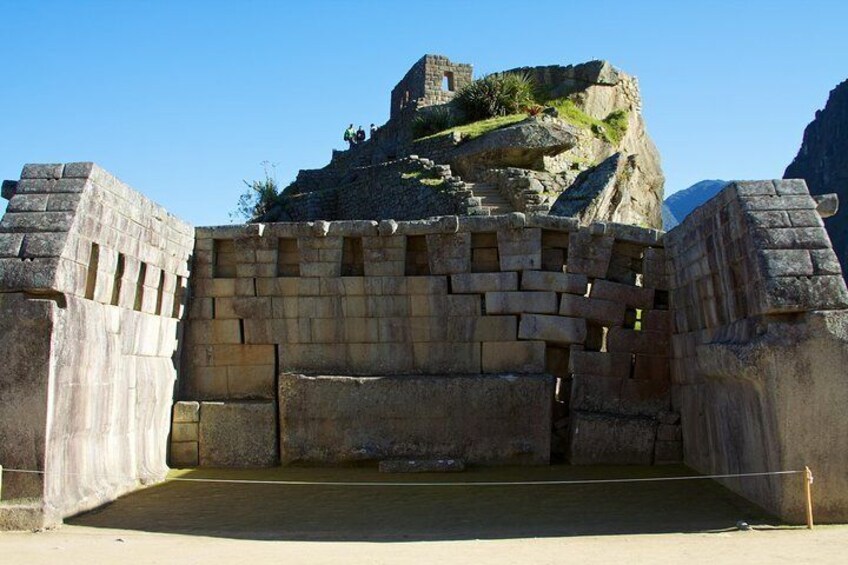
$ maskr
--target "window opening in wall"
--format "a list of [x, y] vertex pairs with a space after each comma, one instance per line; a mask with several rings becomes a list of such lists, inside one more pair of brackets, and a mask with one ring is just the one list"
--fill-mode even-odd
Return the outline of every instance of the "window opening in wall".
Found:
[[86, 299], [93, 300], [95, 291], [97, 276], [99, 261], [99, 245], [96, 243], [92, 243], [91, 246], [90, 255], [86, 279], [85, 296]]
[[111, 305], [115, 306], [119, 305], [121, 290], [125, 268], [125, 258], [124, 254], [120, 253], [118, 255], [116, 269], [114, 275], [112, 293], [111, 302], [110, 300]]
[[213, 246], [213, 276], [217, 278], [234, 278], [236, 275], [236, 256], [234, 242], [233, 240], [229, 240], [215, 239]]
[[655, 294], [654, 305], [655, 309], [667, 310], [669, 307], [669, 295], [668, 291], [662, 290], [655, 290]]
[[497, 237], [496, 232], [487, 232], [485, 233], [472, 233], [471, 238], [471, 247], [472, 257], [471, 268], [472, 272], [496, 272], [500, 271]]
[[607, 327], [591, 322], [587, 322], [587, 335], [585, 343], [585, 349], [588, 351], [606, 351], [606, 341]]
[[134, 305], [133, 309], [140, 312], [142, 309], [144, 290], [144, 283], [146, 275], [147, 266], [145, 262], [140, 263], [139, 271], [136, 283]]
[[345, 237], [343, 239], [341, 273], [342, 276], [364, 276], [364, 262], [362, 242], [362, 238], [351, 238]]
[[442, 91], [453, 92], [455, 91], [454, 73], [447, 70], [444, 74], [442, 81]]
[[406, 251], [405, 274], [408, 276], [426, 276], [430, 275], [429, 262], [429, 257], [427, 247], [426, 236], [407, 236], [406, 245]]
[[160, 270], [159, 280], [157, 287], [157, 294], [156, 307], [155, 311], [156, 315], [162, 315], [162, 310], [164, 290], [165, 274], [164, 270]]
[[300, 276], [300, 255], [297, 240], [296, 238], [279, 238], [278, 243], [277, 268], [277, 276], [282, 277], [296, 277]]
[[176, 276], [176, 285], [174, 295], [172, 313], [172, 318], [179, 318], [180, 312], [180, 308], [182, 300], [183, 294], [183, 278], [180, 276]]

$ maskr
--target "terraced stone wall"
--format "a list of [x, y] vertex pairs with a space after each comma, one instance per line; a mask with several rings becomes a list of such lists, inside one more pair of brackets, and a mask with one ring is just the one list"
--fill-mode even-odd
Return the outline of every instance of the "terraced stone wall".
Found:
[[[658, 231], [603, 223], [580, 229], [571, 219], [515, 214], [493, 217], [445, 217], [419, 221], [352, 221], [275, 224], [198, 229], [184, 352], [181, 396], [187, 415], [175, 416], [171, 461], [176, 466], [266, 464], [292, 460], [278, 451], [276, 431], [267, 428], [276, 415], [279, 374], [352, 376], [551, 374], [558, 379], [557, 393], [540, 401], [553, 407], [546, 428], [553, 430], [552, 453], [576, 463], [653, 463], [679, 460], [681, 449], [678, 418], [670, 412], [668, 297], [663, 248]], [[264, 438], [259, 446], [221, 437], [239, 438], [250, 429]]]

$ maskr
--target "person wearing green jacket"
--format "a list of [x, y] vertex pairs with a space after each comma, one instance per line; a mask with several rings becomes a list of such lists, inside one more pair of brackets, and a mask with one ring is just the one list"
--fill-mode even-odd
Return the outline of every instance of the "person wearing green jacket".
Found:
[[348, 128], [345, 130], [343, 139], [348, 142], [350, 148], [357, 144], [356, 135], [356, 131], [354, 128], [353, 124], [350, 124]]

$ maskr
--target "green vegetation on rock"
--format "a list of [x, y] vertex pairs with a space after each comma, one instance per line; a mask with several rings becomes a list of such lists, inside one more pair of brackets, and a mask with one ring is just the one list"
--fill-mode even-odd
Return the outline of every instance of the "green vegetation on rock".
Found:
[[610, 113], [604, 120], [599, 120], [590, 116], [581, 110], [572, 100], [566, 98], [546, 102], [557, 110], [560, 118], [577, 127], [590, 130], [596, 135], [602, 139], [616, 145], [622, 140], [627, 128], [627, 112], [621, 110]]
[[494, 130], [517, 123], [527, 118], [526, 114], [521, 113], [491, 118], [474, 122], [469, 124], [456, 126], [423, 138], [428, 139], [449, 134], [456, 133], [460, 134], [464, 139], [472, 139], [483, 135]]
[[533, 82], [529, 75], [517, 72], [509, 73], [495, 73], [487, 75], [470, 83], [457, 93], [455, 103], [466, 123], [501, 116], [516, 114], [535, 103]]

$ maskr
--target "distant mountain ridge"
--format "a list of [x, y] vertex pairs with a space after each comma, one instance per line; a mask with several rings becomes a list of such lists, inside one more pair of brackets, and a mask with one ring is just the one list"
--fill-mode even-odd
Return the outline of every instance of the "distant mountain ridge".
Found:
[[676, 192], [665, 199], [663, 206], [663, 225], [665, 230], [670, 230], [681, 222], [696, 208], [717, 194], [727, 185], [729, 181], [715, 179], [713, 180], [702, 180], [685, 189]]
[[800, 178], [805, 180], [811, 194], [816, 195], [831, 193], [838, 193], [841, 210], [834, 216], [825, 220], [825, 225], [833, 244], [834, 249], [841, 263], [844, 275], [848, 266], [848, 212], [844, 211], [848, 203], [848, 79], [839, 84], [831, 91], [825, 108], [816, 112], [815, 119], [805, 128], [802, 145], [797, 155], [784, 174], [784, 178]]

